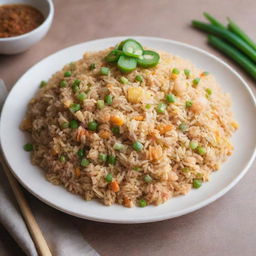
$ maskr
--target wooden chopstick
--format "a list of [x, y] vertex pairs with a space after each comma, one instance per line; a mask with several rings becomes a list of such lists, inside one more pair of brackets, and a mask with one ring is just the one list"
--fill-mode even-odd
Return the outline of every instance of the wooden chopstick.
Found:
[[28, 229], [36, 247], [39, 255], [42, 256], [52, 256], [52, 254], [40, 229], [26, 200], [22, 191], [21, 190], [20, 186], [12, 174], [8, 167], [4, 158], [0, 151], [0, 161], [2, 164], [5, 173], [7, 177], [14, 194], [19, 206]]

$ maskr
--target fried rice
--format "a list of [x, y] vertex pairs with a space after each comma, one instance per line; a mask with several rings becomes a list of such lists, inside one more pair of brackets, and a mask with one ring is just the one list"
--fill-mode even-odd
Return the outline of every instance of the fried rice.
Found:
[[[129, 74], [122, 74], [116, 66], [105, 62], [104, 58], [112, 48], [102, 51], [85, 53], [82, 59], [64, 66], [62, 70], [54, 74], [29, 103], [26, 115], [21, 125], [22, 129], [30, 134], [33, 145], [32, 163], [42, 168], [45, 172], [47, 180], [56, 185], [62, 185], [70, 192], [80, 196], [86, 200], [98, 199], [105, 205], [119, 204], [128, 207], [133, 207], [143, 200], [148, 204], [159, 205], [173, 197], [186, 194], [199, 183], [208, 181], [211, 173], [219, 169], [222, 163], [232, 154], [233, 148], [230, 139], [233, 132], [238, 128], [238, 124], [234, 121], [231, 109], [231, 100], [228, 94], [224, 93], [213, 76], [196, 67], [188, 61], [168, 53], [158, 51], [161, 60], [157, 66], [149, 69], [137, 68]], [[101, 67], [108, 67], [110, 72], [105, 76], [100, 73]], [[94, 130], [89, 128], [92, 121], [98, 125]], [[111, 102], [106, 101], [106, 95], [111, 95]], [[136, 148], [133, 143], [139, 143], [140, 148]], [[71, 76], [64, 76], [67, 70]], [[167, 95], [172, 98], [168, 102]], [[183, 71], [190, 70], [189, 74]]]

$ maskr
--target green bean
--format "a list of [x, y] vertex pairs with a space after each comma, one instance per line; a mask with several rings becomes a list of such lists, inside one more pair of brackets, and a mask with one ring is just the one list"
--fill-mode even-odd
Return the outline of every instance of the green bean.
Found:
[[255, 79], [256, 79], [256, 65], [249, 59], [243, 54], [239, 51], [222, 40], [214, 36], [209, 36], [208, 39], [209, 44], [210, 44], [219, 50], [227, 55], [236, 62], [242, 67]]
[[205, 17], [211, 24], [223, 29], [226, 29], [225, 25], [224, 25], [208, 13], [204, 12], [203, 14]]
[[242, 29], [233, 21], [229, 18], [228, 19], [228, 28], [230, 31], [234, 33], [242, 39], [255, 50], [256, 50], [256, 44]]
[[220, 28], [216, 26], [205, 23], [198, 21], [193, 20], [192, 23], [193, 26], [199, 29], [215, 35], [216, 36], [218, 36], [228, 41], [234, 45], [239, 49], [242, 51], [250, 58], [254, 61], [256, 62], [256, 51], [239, 37], [235, 34], [225, 29]]

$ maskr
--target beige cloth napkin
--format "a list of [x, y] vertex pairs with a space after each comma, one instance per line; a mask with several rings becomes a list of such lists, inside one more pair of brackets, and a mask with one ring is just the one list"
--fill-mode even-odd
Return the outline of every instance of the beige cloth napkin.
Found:
[[[38, 221], [49, 246], [53, 256], [100, 256], [88, 243], [72, 223], [72, 217], [51, 208], [42, 203], [38, 200], [33, 198], [31, 195], [26, 195], [30, 197], [29, 203], [35, 216]], [[0, 164], [0, 222], [10, 234], [17, 243], [22, 249], [27, 256], [38, 256], [37, 251], [24, 222], [13, 194]], [[6, 90], [2, 81], [0, 79], [0, 100], [3, 100]]]

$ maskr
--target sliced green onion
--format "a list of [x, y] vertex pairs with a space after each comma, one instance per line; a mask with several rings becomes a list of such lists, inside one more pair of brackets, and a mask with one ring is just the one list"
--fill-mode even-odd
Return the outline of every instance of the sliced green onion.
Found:
[[81, 158], [85, 155], [85, 153], [84, 149], [79, 149], [77, 152], [77, 156]]
[[136, 58], [140, 57], [143, 53], [143, 48], [140, 43], [132, 39], [127, 39], [124, 43], [122, 49], [125, 55], [132, 57], [136, 57]]
[[188, 167], [184, 167], [183, 169], [182, 167], [182, 172], [186, 173], [190, 172], [190, 169]]
[[63, 155], [62, 154], [59, 158], [59, 161], [63, 163], [65, 163], [66, 159], [67, 158]]
[[205, 90], [206, 92], [209, 96], [212, 95], [212, 90], [210, 88], [206, 88]]
[[124, 72], [125, 73], [133, 71], [135, 68], [136, 70], [137, 64], [137, 60], [134, 58], [125, 56], [121, 55], [123, 56], [120, 56], [118, 60], [117, 65], [120, 71]]
[[70, 122], [63, 122], [61, 125], [62, 128], [64, 129], [68, 128], [70, 124], [68, 123]]
[[152, 108], [151, 107], [151, 104], [146, 104], [145, 108], [148, 109]]
[[111, 51], [105, 58], [106, 61], [111, 63], [112, 62], [117, 62], [119, 58], [123, 53], [122, 51], [116, 49], [112, 51]]
[[174, 74], [178, 75], [180, 72], [180, 70], [176, 68], [173, 68], [172, 70], [172, 74]]
[[160, 55], [156, 52], [148, 50], [147, 50], [145, 51], [144, 51], [142, 56], [138, 58], [138, 60], [137, 61], [139, 66], [144, 68], [148, 68], [156, 66], [159, 62], [160, 58]]

